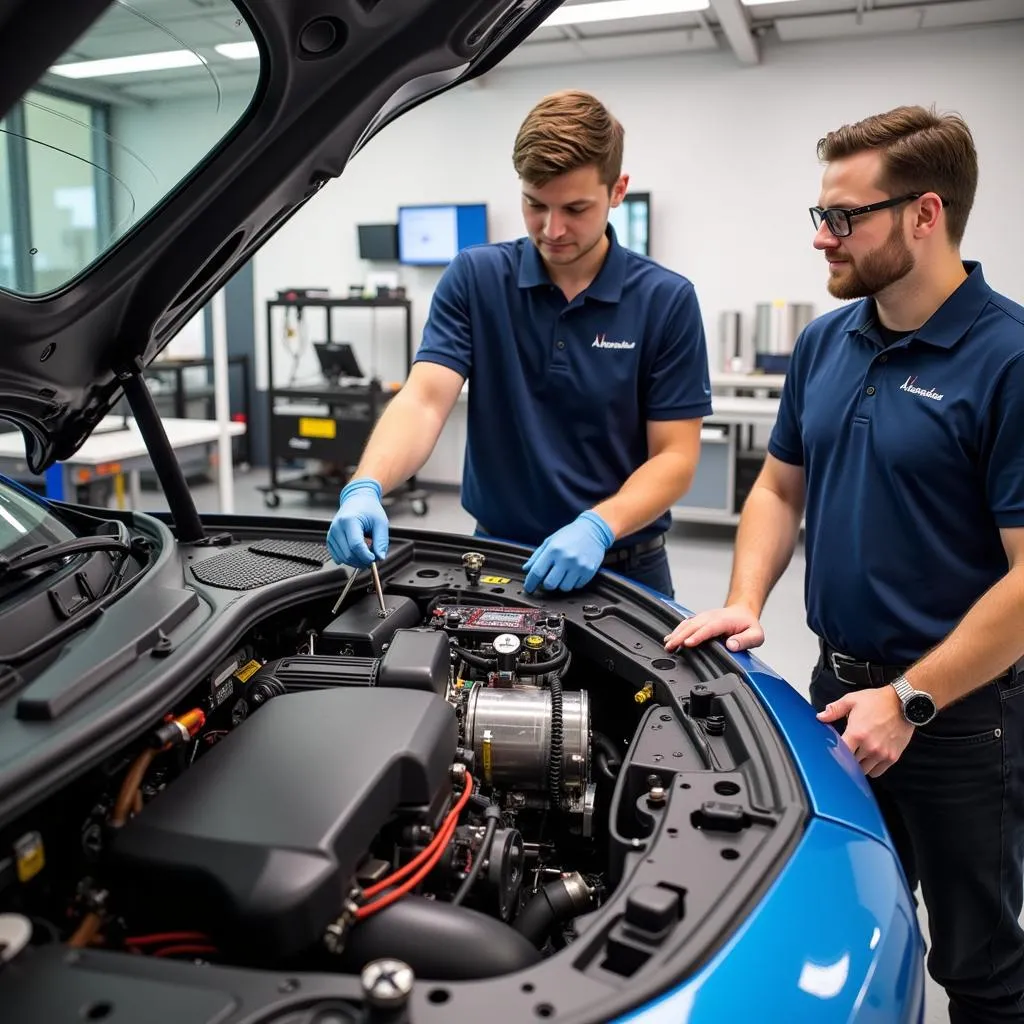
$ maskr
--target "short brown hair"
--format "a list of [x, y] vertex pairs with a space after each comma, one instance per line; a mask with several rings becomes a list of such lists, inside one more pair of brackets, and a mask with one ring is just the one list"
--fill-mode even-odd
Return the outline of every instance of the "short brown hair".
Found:
[[955, 114], [938, 115], [934, 107], [927, 109], [921, 106], [902, 106], [837, 129], [818, 141], [817, 150], [819, 160], [828, 161], [840, 159], [868, 150], [881, 150], [883, 155], [883, 171], [877, 187], [893, 196], [915, 192], [934, 192], [947, 201], [947, 225], [951, 242], [958, 246], [962, 240], [974, 200], [978, 178], [977, 155], [971, 131], [963, 119]]
[[602, 183], [611, 188], [621, 175], [624, 135], [623, 127], [595, 97], [583, 91], [565, 90], [545, 97], [528, 114], [517, 133], [513, 153], [513, 165], [521, 180], [540, 187], [559, 175], [590, 165], [596, 166]]

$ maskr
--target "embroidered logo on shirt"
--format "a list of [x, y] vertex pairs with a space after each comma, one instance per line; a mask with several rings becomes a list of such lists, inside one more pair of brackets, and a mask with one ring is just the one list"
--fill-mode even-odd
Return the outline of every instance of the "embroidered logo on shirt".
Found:
[[612, 341], [610, 342], [606, 340], [606, 334], [597, 334], [591, 346], [606, 349], [631, 349], [635, 348], [635, 342], [627, 341]]
[[916, 385], [917, 380], [917, 376], [911, 376], [900, 386], [900, 390], [936, 401], [941, 401], [945, 395], [936, 392], [932, 389], [924, 389]]

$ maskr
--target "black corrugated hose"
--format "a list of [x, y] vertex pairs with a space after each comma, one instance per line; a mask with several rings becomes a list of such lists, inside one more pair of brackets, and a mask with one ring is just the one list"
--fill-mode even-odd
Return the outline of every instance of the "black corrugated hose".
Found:
[[548, 779], [549, 794], [556, 811], [561, 809], [561, 774], [563, 751], [563, 708], [561, 678], [553, 674], [548, 681], [551, 694], [551, 710], [552, 716]]

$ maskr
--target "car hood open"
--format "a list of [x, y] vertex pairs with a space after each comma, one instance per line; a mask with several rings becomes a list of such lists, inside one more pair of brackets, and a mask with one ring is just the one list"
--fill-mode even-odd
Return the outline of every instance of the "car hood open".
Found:
[[[35, 474], [73, 455], [122, 394], [123, 381], [148, 363], [282, 224], [346, 166], [349, 159], [386, 124], [428, 98], [490, 70], [561, 4], [561, 0], [280, 0], [236, 0], [261, 52], [261, 78], [248, 112], [200, 166], [114, 245], [62, 289], [39, 297], [0, 292], [0, 416], [15, 423], [25, 435], [27, 462]], [[0, 0], [0, 117], [4, 116], [116, 0]], [[322, 55], [303, 45], [327, 26], [338, 42]]]

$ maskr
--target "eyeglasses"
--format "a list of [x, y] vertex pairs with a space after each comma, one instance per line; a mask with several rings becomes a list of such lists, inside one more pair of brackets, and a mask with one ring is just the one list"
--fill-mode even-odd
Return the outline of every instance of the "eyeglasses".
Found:
[[[811, 207], [809, 212], [816, 232], [824, 221], [831, 232], [835, 237], [848, 237], [852, 232], [852, 218], [857, 216], [893, 207], [920, 197], [928, 193], [912, 193], [852, 209]], [[940, 197], [944, 207], [949, 205], [949, 201]]]

